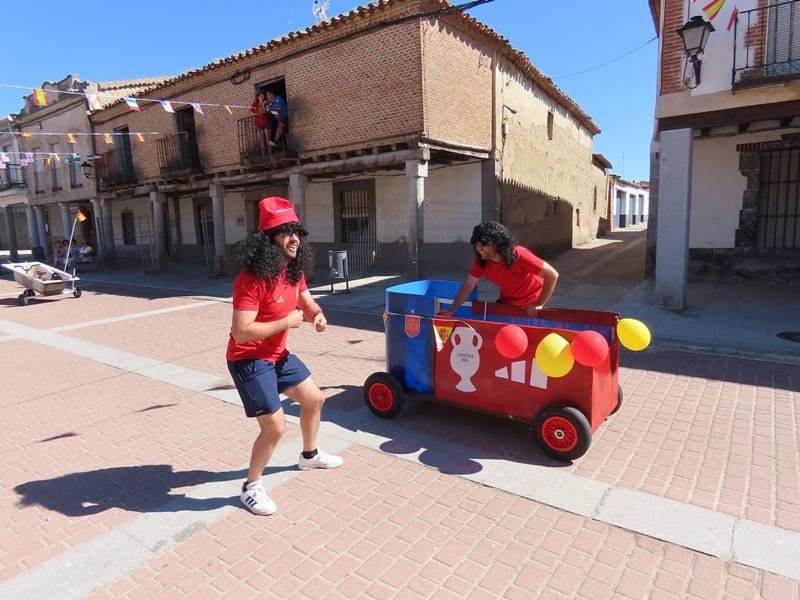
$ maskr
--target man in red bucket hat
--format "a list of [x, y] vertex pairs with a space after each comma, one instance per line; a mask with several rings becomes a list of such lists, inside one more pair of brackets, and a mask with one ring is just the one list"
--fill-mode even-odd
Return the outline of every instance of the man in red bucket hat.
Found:
[[279, 395], [284, 394], [299, 404], [303, 446], [298, 462], [300, 470], [316, 468], [336, 468], [342, 464], [342, 458], [318, 451], [317, 438], [324, 395], [311, 378], [307, 365], [285, 348], [289, 329], [300, 327], [304, 319], [312, 322], [318, 333], [324, 331], [327, 324], [324, 314], [308, 290], [303, 270], [309, 263], [312, 252], [305, 239], [308, 234], [289, 200], [279, 197], [267, 197], [259, 202], [259, 229], [240, 243], [238, 249], [242, 270], [233, 282], [233, 320], [226, 356], [229, 369], [248, 417], [256, 418], [261, 430], [253, 445], [247, 478], [242, 486], [241, 501], [253, 514], [270, 515], [278, 508], [266, 493], [261, 481], [262, 474], [285, 430], [285, 419]]

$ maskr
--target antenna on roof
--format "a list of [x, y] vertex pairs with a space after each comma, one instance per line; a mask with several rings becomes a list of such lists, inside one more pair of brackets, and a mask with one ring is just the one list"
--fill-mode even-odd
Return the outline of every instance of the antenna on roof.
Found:
[[312, 13], [316, 18], [318, 23], [329, 20], [326, 12], [329, 7], [329, 0], [313, 0]]

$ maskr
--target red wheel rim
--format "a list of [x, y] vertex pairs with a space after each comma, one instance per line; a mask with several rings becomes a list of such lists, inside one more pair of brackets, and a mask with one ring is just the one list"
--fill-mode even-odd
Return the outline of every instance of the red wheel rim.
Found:
[[392, 408], [393, 402], [393, 394], [390, 388], [386, 384], [380, 383], [373, 383], [368, 390], [368, 397], [371, 405], [377, 410], [384, 412], [388, 411]]
[[541, 430], [542, 438], [549, 448], [559, 452], [568, 452], [574, 449], [578, 443], [578, 431], [574, 424], [567, 418], [560, 416], [552, 416], [545, 419], [541, 426]]

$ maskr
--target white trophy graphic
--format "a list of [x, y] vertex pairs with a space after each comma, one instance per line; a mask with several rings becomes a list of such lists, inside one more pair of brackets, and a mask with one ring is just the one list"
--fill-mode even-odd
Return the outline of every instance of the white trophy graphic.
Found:
[[461, 392], [473, 392], [477, 391], [470, 378], [478, 371], [480, 364], [479, 351], [483, 343], [482, 337], [473, 329], [468, 327], [456, 327], [451, 336], [453, 347], [450, 357], [451, 368], [461, 378], [456, 387]]

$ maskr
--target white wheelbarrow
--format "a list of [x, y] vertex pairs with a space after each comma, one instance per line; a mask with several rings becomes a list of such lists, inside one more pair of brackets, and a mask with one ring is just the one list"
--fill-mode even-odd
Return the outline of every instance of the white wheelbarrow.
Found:
[[27, 305], [31, 298], [40, 296], [55, 299], [61, 298], [70, 295], [76, 298], [81, 297], [81, 290], [76, 287], [76, 283], [80, 279], [66, 272], [40, 262], [25, 262], [23, 263], [8, 263], [0, 265], [13, 273], [15, 281], [25, 288], [18, 298], [19, 304], [23, 306]]

